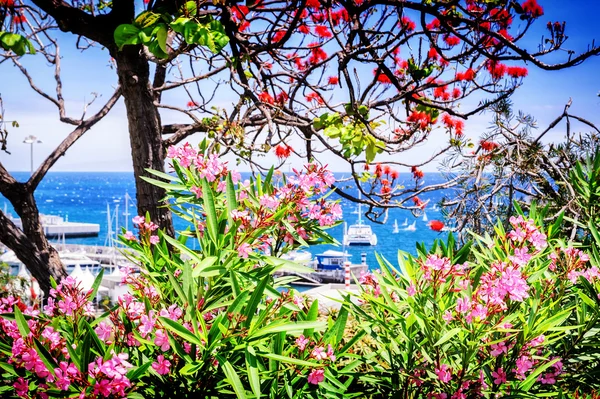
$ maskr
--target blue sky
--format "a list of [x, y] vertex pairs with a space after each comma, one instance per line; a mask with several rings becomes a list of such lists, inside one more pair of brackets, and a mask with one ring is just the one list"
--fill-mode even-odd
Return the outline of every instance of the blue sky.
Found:
[[[31, 90], [25, 79], [15, 67], [6, 62], [0, 65], [0, 90], [8, 120], [17, 120], [21, 127], [17, 129], [10, 129], [9, 148], [11, 155], [0, 153], [0, 161], [11, 171], [29, 171], [29, 146], [22, 143], [24, 137], [33, 133], [44, 142], [35, 145], [34, 158], [35, 165], [55, 148], [73, 127], [59, 122], [56, 108]], [[547, 72], [529, 65], [529, 75], [522, 86], [512, 98], [516, 110], [522, 110], [533, 115], [542, 128], [562, 112], [565, 103], [572, 97], [571, 112], [599, 124], [600, 86], [597, 76], [600, 69], [600, 57], [593, 57], [581, 65], [567, 70]], [[97, 125], [73, 146], [66, 156], [60, 159], [53, 170], [60, 171], [131, 171], [131, 159], [124, 103], [120, 101], [107, 117]], [[115, 71], [109, 67], [109, 53], [98, 48], [86, 51], [83, 55], [74, 49], [72, 36], [61, 34], [63, 59], [62, 74], [68, 115], [79, 116], [84, 103], [96, 92], [103, 95], [91, 109], [90, 114], [110, 96], [117, 81]], [[530, 43], [525, 43], [530, 49], [539, 42], [547, 21], [567, 21], [567, 34], [569, 38], [564, 47], [580, 52], [594, 39], [600, 44], [600, 34], [597, 29], [597, 17], [600, 13], [600, 2], [579, 0], [564, 1], [552, 0], [540, 1], [546, 11], [530, 32]], [[54, 85], [52, 67], [48, 66], [40, 56], [26, 56], [23, 60], [39, 86], [52, 93]], [[475, 137], [489, 125], [489, 114], [472, 117], [465, 125], [469, 136]], [[430, 142], [404, 155], [407, 162], [417, 162], [426, 153], [432, 153], [440, 143], [434, 137]], [[549, 140], [560, 138], [564, 131], [561, 125], [548, 136]], [[172, 99], [182, 105], [188, 100], [180, 94], [173, 94]], [[336, 171], [344, 171], [344, 164], [334, 162], [329, 166]], [[165, 114], [163, 122], [182, 122]]]

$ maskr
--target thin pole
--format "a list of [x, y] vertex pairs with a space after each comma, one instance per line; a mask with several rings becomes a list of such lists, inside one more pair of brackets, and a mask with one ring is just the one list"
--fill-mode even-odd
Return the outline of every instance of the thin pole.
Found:
[[33, 162], [33, 143], [34, 142], [30, 143], [30, 166], [31, 174], [32, 176], [34, 171]]

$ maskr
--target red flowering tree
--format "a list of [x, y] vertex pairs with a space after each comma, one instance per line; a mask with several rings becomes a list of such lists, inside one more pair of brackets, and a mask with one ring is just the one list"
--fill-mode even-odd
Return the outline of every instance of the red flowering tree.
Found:
[[[222, 0], [207, 1], [125, 0], [104, 1], [22, 0], [0, 0], [1, 35], [0, 44], [6, 51], [5, 60], [20, 65], [18, 56], [35, 49], [46, 56], [39, 59], [58, 65], [57, 42], [51, 34], [56, 28], [78, 36], [77, 46], [100, 45], [112, 57], [128, 117], [139, 210], [168, 228], [171, 223], [168, 211], [157, 206], [165, 192], [142, 181], [146, 168], [163, 169], [165, 146], [202, 131], [224, 150], [248, 161], [260, 171], [260, 155], [271, 152], [283, 159], [288, 154], [329, 164], [335, 158], [347, 162], [372, 218], [381, 217], [389, 207], [421, 208], [414, 198], [423, 192], [440, 187], [419, 185], [423, 167], [453, 148], [464, 149], [463, 120], [508, 97], [520, 85], [527, 72], [522, 62], [546, 69], [560, 69], [576, 65], [600, 51], [596, 46], [559, 64], [546, 64], [544, 58], [562, 48], [565, 38], [565, 23], [548, 23], [549, 39], [531, 51], [519, 45], [531, 25], [544, 14], [536, 0], [515, 1], [412, 1], [354, 0], [250, 1], [245, 4]], [[376, 157], [380, 154], [397, 155], [427, 140], [434, 128], [447, 132], [447, 144], [415, 166], [397, 158], [383, 166]], [[400, 188], [398, 184], [398, 172], [412, 170], [416, 184]], [[176, 89], [189, 98], [179, 103], [165, 103], [163, 93]], [[181, 123], [161, 125], [161, 112], [180, 112]], [[44, 95], [61, 108], [61, 120], [65, 120], [63, 94], [57, 90], [56, 96]], [[457, 105], [483, 95], [487, 100], [469, 109]], [[231, 106], [215, 108], [216, 100], [227, 98]], [[335, 188], [342, 197], [358, 200], [339, 187]], [[42, 91], [29, 79], [34, 90]]]

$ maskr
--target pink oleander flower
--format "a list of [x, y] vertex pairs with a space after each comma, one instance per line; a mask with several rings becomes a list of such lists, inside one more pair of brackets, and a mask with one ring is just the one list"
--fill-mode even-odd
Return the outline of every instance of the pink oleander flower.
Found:
[[295, 341], [296, 344], [299, 350], [302, 351], [304, 350], [310, 341], [304, 335], [300, 335]]
[[152, 367], [158, 374], [163, 375], [167, 374], [170, 372], [170, 368], [171, 364], [169, 360], [165, 359], [163, 355], [159, 355], [156, 360], [158, 361], [152, 363]]
[[136, 225], [140, 226], [144, 224], [145, 222], [145, 217], [141, 216], [135, 216], [132, 220], [133, 224]]
[[416, 288], [412, 282], [409, 287], [407, 289], [407, 294], [409, 297], [413, 297], [416, 293]]
[[[160, 316], [168, 318], [174, 321], [177, 321], [182, 316], [183, 312], [177, 305], [178, 304], [173, 304], [167, 309], [163, 309], [159, 312]], [[179, 271], [181, 274], [181, 270], [176, 270]]]
[[311, 353], [311, 357], [315, 358], [317, 360], [323, 360], [327, 359], [328, 356], [323, 347], [315, 347]]
[[441, 366], [435, 368], [435, 373], [438, 377], [441, 383], [447, 383], [452, 380], [451, 370], [448, 365], [444, 364], [439, 365]]
[[242, 243], [238, 248], [238, 255], [242, 258], [246, 259], [248, 258], [252, 248], [251, 247], [248, 243]]
[[293, 303], [301, 309], [305, 308], [304, 307], [304, 301], [303, 297], [296, 295], [294, 295], [293, 299]]
[[196, 199], [198, 199], [202, 198], [202, 190], [201, 188], [196, 186], [192, 186], [190, 189], [190, 190], [194, 195], [195, 193]]
[[143, 314], [140, 320], [140, 324], [138, 328], [143, 338], [144, 338], [154, 329], [156, 320], [155, 319], [154, 315], [155, 311], [151, 310], [148, 314], [148, 315]]
[[528, 373], [532, 368], [534, 364], [532, 360], [529, 356], [522, 356], [517, 359], [515, 363], [516, 367], [513, 371], [515, 372], [517, 378], [523, 380], [526, 378], [526, 373]]
[[462, 298], [462, 297], [457, 299], [456, 310], [459, 313], [466, 313], [470, 310], [471, 306], [471, 300], [468, 298]]
[[20, 397], [24, 398], [28, 398], [29, 386], [29, 382], [21, 377], [18, 377], [13, 386], [15, 388], [16, 394]]
[[124, 239], [131, 241], [136, 241], [136, 238], [134, 234], [130, 231], [126, 231], [124, 235], [123, 234]]
[[51, 326], [47, 326], [42, 333], [42, 337], [46, 339], [50, 342], [51, 346], [50, 345], [51, 351], [55, 349], [59, 346], [60, 342], [60, 333], [54, 330]]
[[107, 323], [103, 321], [98, 324], [98, 325], [95, 330], [96, 334], [97, 334], [99, 339], [105, 342], [109, 339], [112, 333], [112, 327]]
[[494, 384], [499, 385], [504, 383], [507, 381], [506, 376], [506, 374], [502, 368], [498, 368], [497, 371], [494, 371], [491, 373], [493, 378], [494, 378]]
[[164, 352], [170, 349], [170, 345], [167, 334], [162, 330], [160, 329], [156, 331], [156, 336], [154, 342], [154, 344], [160, 347], [163, 352]]
[[323, 381], [324, 381], [324, 370], [320, 369], [313, 369], [309, 375], [308, 378], [308, 382], [312, 384], [317, 385]]
[[149, 237], [150, 244], [155, 245], [159, 243], [160, 241], [159, 237], [157, 235], [153, 235]]
[[332, 344], [328, 344], [328, 348], [326, 354], [333, 363], [336, 359], [336, 356], [334, 354], [333, 349], [331, 345]]
[[454, 320], [454, 318], [452, 312], [453, 311], [448, 310], [442, 315], [443, 320], [449, 323], [450, 321]]
[[500, 343], [490, 345], [490, 349], [491, 349], [490, 353], [492, 357], [497, 357], [502, 354], [506, 354], [508, 353], [508, 349], [506, 346], [506, 342], [504, 341], [498, 342]]

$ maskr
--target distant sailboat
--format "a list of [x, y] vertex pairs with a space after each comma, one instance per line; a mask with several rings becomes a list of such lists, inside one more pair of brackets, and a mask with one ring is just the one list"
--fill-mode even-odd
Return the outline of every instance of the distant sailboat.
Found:
[[407, 217], [403, 223], [402, 222], [402, 227], [404, 227], [408, 226], [408, 220]]
[[415, 220], [412, 224], [404, 228], [405, 231], [416, 231], [416, 222]]
[[393, 233], [395, 234], [399, 233], [399, 228], [396, 218], [394, 224]]
[[426, 222], [428, 221], [427, 214], [425, 213], [424, 212], [422, 220], [425, 222]]

